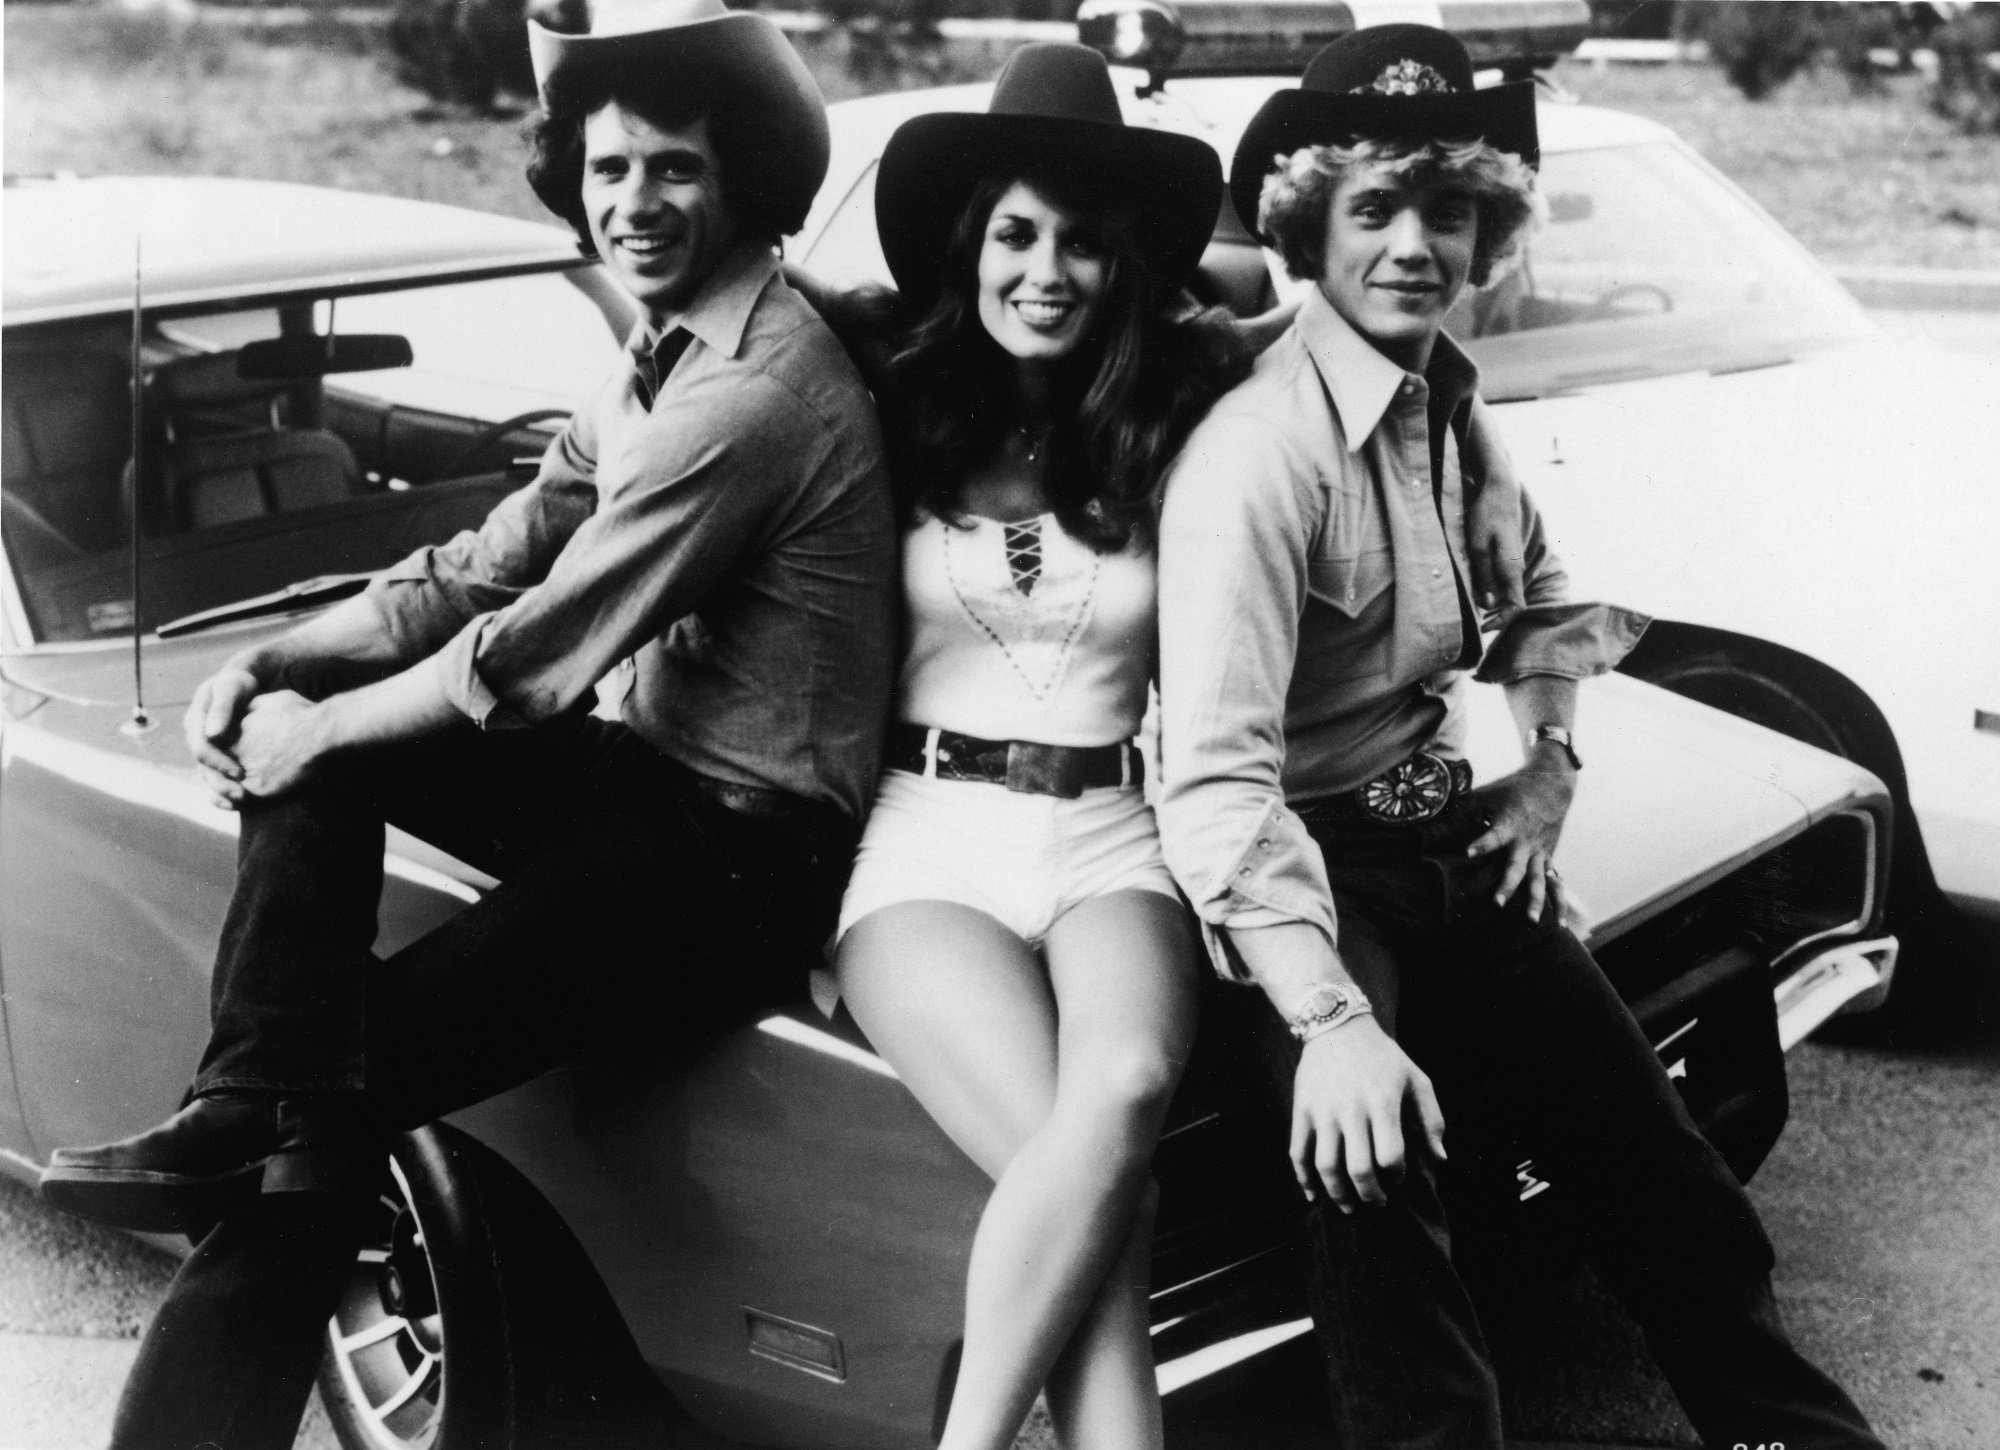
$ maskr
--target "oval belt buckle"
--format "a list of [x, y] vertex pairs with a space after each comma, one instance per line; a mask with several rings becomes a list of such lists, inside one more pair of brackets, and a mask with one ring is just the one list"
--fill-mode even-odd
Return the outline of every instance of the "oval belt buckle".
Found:
[[1422, 822], [1436, 816], [1443, 810], [1453, 794], [1453, 780], [1449, 765], [1441, 758], [1428, 752], [1419, 752], [1360, 786], [1357, 793], [1361, 806], [1373, 818], [1386, 823], [1404, 824]]

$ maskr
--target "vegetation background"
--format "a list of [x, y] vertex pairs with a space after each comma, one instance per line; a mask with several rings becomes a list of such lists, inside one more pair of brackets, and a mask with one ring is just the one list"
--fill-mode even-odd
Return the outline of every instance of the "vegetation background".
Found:
[[[192, 17], [86, 5], [6, 5], [4, 166], [9, 173], [197, 173], [285, 179], [438, 200], [512, 215], [541, 216], [520, 175], [519, 103], [452, 103], [411, 85], [381, 23], [357, 23], [348, 12], [215, 7]], [[2000, 269], [2000, 134], [1971, 132], [1933, 110], [1930, 81], [1916, 73], [1870, 75], [1863, 85], [1828, 51], [1759, 101], [1748, 100], [1715, 65], [1594, 66], [1565, 61], [1554, 78], [1582, 100], [1651, 116], [1674, 128], [1829, 264]], [[933, 0], [827, 0], [877, 24], [841, 23], [799, 41], [829, 98], [992, 75], [1005, 55], [1004, 43], [913, 41], [914, 6], [937, 7]]]

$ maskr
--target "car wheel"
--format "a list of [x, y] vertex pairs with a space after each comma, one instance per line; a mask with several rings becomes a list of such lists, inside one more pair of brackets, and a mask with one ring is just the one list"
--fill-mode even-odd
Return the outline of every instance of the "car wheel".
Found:
[[432, 1126], [399, 1138], [387, 1167], [375, 1213], [328, 1331], [319, 1389], [337, 1436], [348, 1450], [524, 1450], [528, 1447], [622, 1442], [659, 1395], [604, 1288], [559, 1219], [509, 1165], [472, 1139], [446, 1126]]
[[1900, 752], [1890, 725], [1866, 693], [1839, 673], [1806, 656], [1751, 638], [1667, 622], [1654, 624], [1619, 668], [1627, 673], [1861, 764], [1885, 781], [1895, 805], [1886, 923], [1905, 948], [1892, 1001], [1903, 1007], [1915, 996], [1933, 961], [1950, 957], [1955, 949], [1954, 912], [1936, 886], [1909, 796]]

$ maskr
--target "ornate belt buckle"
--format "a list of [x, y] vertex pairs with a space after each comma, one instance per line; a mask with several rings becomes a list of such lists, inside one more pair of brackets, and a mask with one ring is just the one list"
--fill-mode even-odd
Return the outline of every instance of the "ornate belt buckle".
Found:
[[1430, 752], [1419, 752], [1358, 787], [1356, 797], [1367, 816], [1385, 823], [1408, 824], [1429, 820], [1442, 812], [1454, 793], [1454, 782], [1449, 763]]

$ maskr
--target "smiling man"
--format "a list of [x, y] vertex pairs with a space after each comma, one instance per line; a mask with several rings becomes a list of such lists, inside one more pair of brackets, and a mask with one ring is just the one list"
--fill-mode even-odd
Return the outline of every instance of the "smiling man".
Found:
[[[1217, 968], [1267, 993], [1266, 1049], [1310, 1219], [1313, 1305], [1342, 1446], [1500, 1447], [1499, 1401], [1479, 1322], [1453, 1253], [1447, 1187], [1509, 1193], [1514, 1163], [1531, 1156], [1568, 1205], [1584, 1255], [1632, 1313], [1707, 1445], [1878, 1446], [1852, 1402], [1788, 1344], [1770, 1291], [1771, 1248], [1741, 1187], [1691, 1122], [1651, 1047], [1589, 955], [1563, 924], [1554, 852], [1581, 763], [1572, 733], [1577, 680], [1613, 667], [1646, 623], [1621, 609], [1563, 603], [1565, 580], [1531, 500], [1519, 500], [1527, 602], [1485, 643], [1470, 597], [1462, 450], [1476, 403], [1477, 370], [1441, 328], [1454, 303], [1514, 253], [1537, 213], [1535, 101], [1529, 82], [1476, 91], [1465, 49], [1441, 30], [1393, 24], [1352, 33], [1317, 56], [1299, 89], [1274, 95], [1244, 134], [1230, 183], [1239, 214], [1312, 289], [1292, 329], [1195, 431], [1168, 482], [1160, 540], [1162, 832], [1169, 863], [1203, 920]], [[1503, 685], [1524, 740], [1525, 769], [1476, 790], [1462, 750], [1464, 671]]]
[[[531, 133], [530, 181], [638, 307], [629, 357], [550, 447], [533, 482], [501, 503], [478, 530], [416, 553], [355, 598], [238, 657], [199, 688], [185, 722], [190, 750], [219, 803], [241, 813], [239, 869], [212, 976], [212, 1036], [183, 1110], [134, 1139], [53, 1154], [42, 1192], [66, 1208], [133, 1229], [204, 1233], [147, 1336], [120, 1411], [116, 1446], [289, 1446], [382, 1163], [382, 1136], [493, 1094], [621, 1033], [638, 1032], [662, 1054], [689, 1050], [795, 992], [832, 925], [876, 767], [892, 676], [896, 540], [873, 406], [838, 342], [778, 273], [777, 243], [802, 223], [828, 163], [825, 108], [805, 68], [770, 21], [706, 0], [602, 9], [591, 36], [529, 30], [544, 107]], [[500, 879], [476, 904], [385, 962], [372, 957], [387, 821]], [[588, 713], [607, 676], [622, 698], [616, 723]]]

